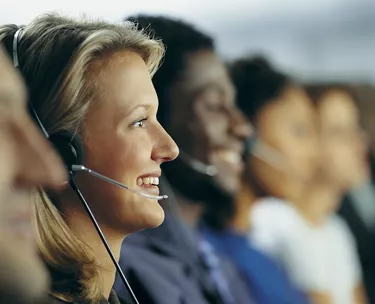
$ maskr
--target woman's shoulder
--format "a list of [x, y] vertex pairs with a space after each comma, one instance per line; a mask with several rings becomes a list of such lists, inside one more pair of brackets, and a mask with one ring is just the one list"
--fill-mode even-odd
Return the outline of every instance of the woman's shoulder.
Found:
[[272, 198], [266, 198], [257, 202], [253, 208], [251, 217], [252, 229], [249, 235], [249, 239], [254, 245], [254, 246], [267, 254], [272, 256], [274, 259], [279, 260], [285, 247], [294, 242], [294, 240], [300, 230], [300, 219], [295, 211], [288, 202], [280, 199]]
[[354, 237], [349, 227], [346, 222], [342, 218], [335, 214], [329, 217], [328, 225], [330, 233], [330, 234], [334, 236], [332, 239], [336, 240], [338, 242], [337, 247], [339, 247], [339, 245], [351, 248], [355, 248], [356, 246], [356, 242]]
[[295, 213], [293, 209], [290, 205], [288, 201], [281, 199], [270, 197], [269, 197], [258, 200], [254, 205], [251, 212], [256, 216], [266, 217], [268, 218], [273, 216], [279, 218], [280, 216], [285, 217], [292, 217]]
[[282, 234], [286, 232], [288, 233], [292, 232], [299, 221], [298, 216], [293, 208], [288, 202], [280, 199], [272, 198], [268, 198], [258, 201], [253, 207], [251, 213], [251, 221], [253, 225], [254, 233], [259, 229], [260, 230], [275, 233], [278, 235]]

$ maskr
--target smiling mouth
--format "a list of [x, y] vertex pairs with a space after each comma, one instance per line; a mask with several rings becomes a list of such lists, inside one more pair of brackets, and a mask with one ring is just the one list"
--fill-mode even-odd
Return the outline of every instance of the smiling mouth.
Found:
[[242, 155], [240, 151], [231, 149], [216, 149], [218, 150], [214, 150], [211, 154], [212, 163], [216, 164], [217, 163], [223, 163], [232, 168], [238, 170], [242, 170], [244, 167], [244, 163], [242, 157]]
[[25, 188], [17, 188], [19, 187], [13, 189], [6, 194], [6, 200], [10, 202], [11, 204], [5, 215], [4, 222], [5, 226], [8, 231], [15, 239], [28, 240], [35, 241], [35, 234], [33, 222], [33, 212], [32, 205], [30, 201], [30, 191]]
[[137, 186], [146, 191], [151, 193], [155, 195], [159, 195], [159, 177], [153, 177], [149, 176], [151, 177], [139, 177], [137, 180]]
[[139, 177], [137, 180], [137, 185], [140, 186], [146, 187], [153, 186], [158, 186], [159, 184], [159, 177], [142, 177], [144, 178]]
[[35, 236], [32, 221], [32, 214], [29, 210], [26, 210], [22, 211], [14, 212], [11, 216], [10, 215], [6, 222], [9, 229], [9, 232], [16, 238], [22, 239], [25, 240], [27, 239], [33, 241], [35, 240]]

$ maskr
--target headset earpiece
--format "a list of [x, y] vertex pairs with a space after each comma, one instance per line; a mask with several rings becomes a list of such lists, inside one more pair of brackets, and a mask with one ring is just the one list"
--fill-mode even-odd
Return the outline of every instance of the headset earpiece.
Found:
[[52, 143], [64, 162], [69, 171], [72, 165], [83, 165], [84, 161], [84, 150], [82, 142], [78, 135], [65, 131], [60, 132], [50, 136], [49, 139]]

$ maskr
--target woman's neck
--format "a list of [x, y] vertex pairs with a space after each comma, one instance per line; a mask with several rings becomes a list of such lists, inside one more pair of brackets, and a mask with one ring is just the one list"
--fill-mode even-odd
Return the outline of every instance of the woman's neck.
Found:
[[[115, 280], [116, 273], [116, 269], [94, 225], [85, 210], [76, 210], [74, 211], [65, 211], [67, 225], [74, 232], [76, 236], [90, 246], [93, 252], [95, 259], [99, 266], [103, 289], [103, 296], [108, 299]], [[100, 227], [117, 261], [119, 261], [121, 246], [125, 235], [120, 235], [113, 232], [113, 230], [106, 229], [106, 227]]]
[[292, 202], [304, 218], [311, 224], [315, 226], [318, 226], [324, 223], [324, 221], [327, 217], [335, 212], [339, 205], [341, 201], [342, 197], [342, 191], [331, 185], [325, 185], [320, 183], [314, 185], [300, 197], [296, 199], [292, 200]]
[[248, 233], [251, 228], [250, 211], [256, 199], [256, 197], [252, 189], [246, 181], [242, 179], [240, 188], [235, 198], [234, 203], [234, 214], [230, 222], [230, 227], [234, 230], [240, 233]]

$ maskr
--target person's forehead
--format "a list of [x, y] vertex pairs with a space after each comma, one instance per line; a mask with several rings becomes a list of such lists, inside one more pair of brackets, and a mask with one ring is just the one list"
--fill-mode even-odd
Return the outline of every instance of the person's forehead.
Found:
[[320, 107], [320, 115], [324, 117], [339, 121], [343, 119], [355, 119], [358, 115], [356, 106], [351, 98], [346, 94], [337, 93], [331, 94], [326, 96], [322, 101]]
[[221, 60], [213, 51], [206, 50], [204, 51], [199, 51], [190, 55], [187, 60], [186, 70], [184, 72], [185, 78], [184, 76], [185, 87], [196, 94], [212, 89], [229, 96], [234, 100], [235, 90], [225, 65]]
[[227, 71], [223, 63], [217, 56], [213, 51], [199, 51], [188, 56], [187, 63], [187, 67], [186, 74], [192, 84], [203, 82], [207, 79], [217, 79], [229, 77]]

